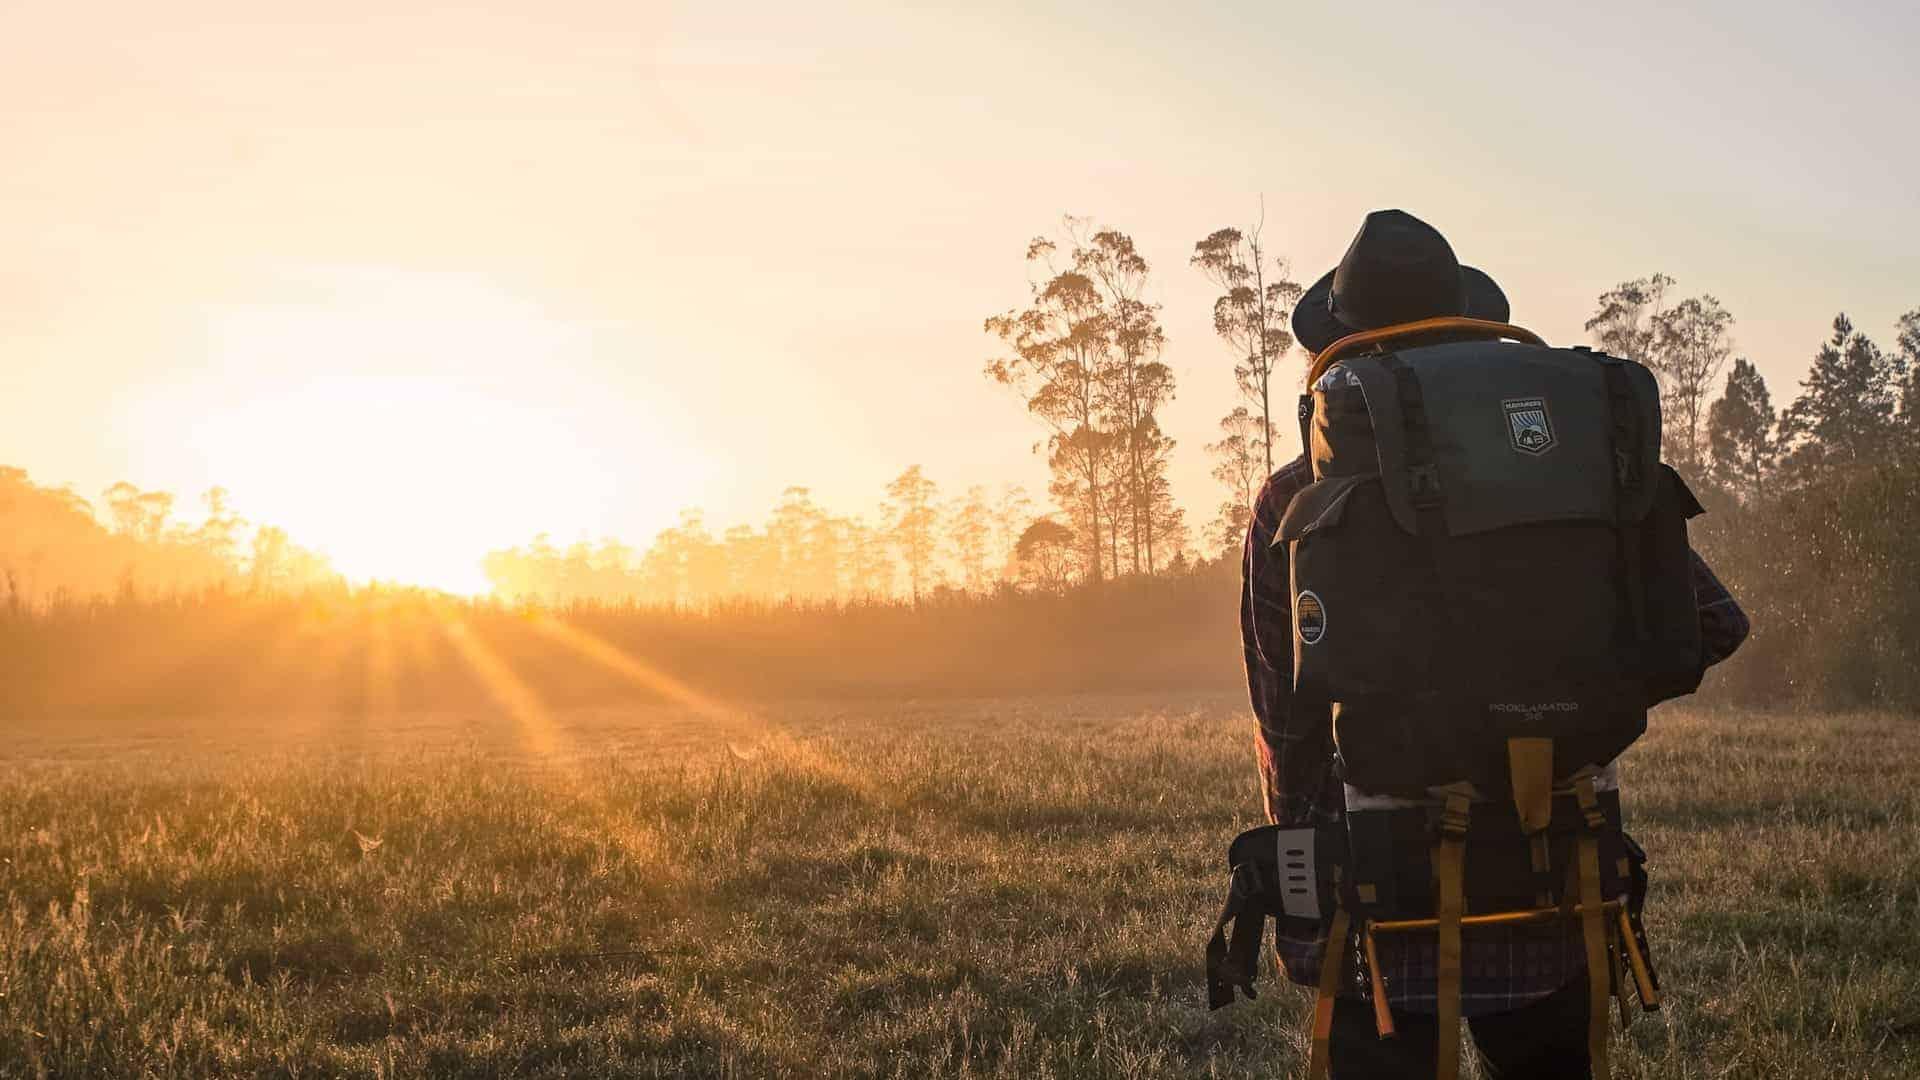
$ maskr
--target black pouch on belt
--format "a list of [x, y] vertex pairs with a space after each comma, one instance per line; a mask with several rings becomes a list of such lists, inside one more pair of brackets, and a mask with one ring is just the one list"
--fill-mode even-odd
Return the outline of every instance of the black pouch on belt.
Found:
[[1231, 876], [1227, 900], [1206, 949], [1210, 1009], [1233, 1002], [1237, 991], [1252, 999], [1266, 920], [1271, 918], [1288, 932], [1300, 936], [1315, 933], [1336, 907], [1336, 868], [1346, 860], [1346, 834], [1340, 826], [1293, 828], [1265, 826], [1242, 832], [1229, 847], [1228, 860]]

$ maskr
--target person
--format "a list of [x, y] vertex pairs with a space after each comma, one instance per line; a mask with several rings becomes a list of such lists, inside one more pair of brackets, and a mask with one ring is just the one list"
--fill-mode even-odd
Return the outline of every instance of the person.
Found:
[[[1273, 542], [1290, 500], [1314, 479], [1305, 453], [1271, 475], [1257, 497], [1244, 551], [1241, 623], [1251, 703], [1257, 719], [1257, 759], [1268, 822], [1288, 828], [1335, 824], [1368, 793], [1348, 790], [1336, 777], [1332, 722], [1327, 706], [1301, 707], [1292, 699], [1294, 618], [1286, 545]], [[1478, 928], [1462, 942], [1459, 1007], [1488, 1078], [1588, 1077], [1589, 986], [1581, 937], [1565, 923]], [[1402, 210], [1369, 213], [1343, 260], [1303, 294], [1291, 319], [1296, 340], [1312, 355], [1356, 332], [1448, 315], [1505, 323], [1510, 309], [1504, 293], [1488, 274], [1460, 264], [1441, 233]], [[1337, 1080], [1433, 1076], [1436, 1068], [1437, 943], [1431, 934], [1382, 937], [1378, 957], [1398, 1036], [1381, 1039], [1364, 986], [1350, 975], [1341, 979], [1327, 1044], [1329, 1072]], [[1749, 631], [1746, 616], [1704, 561], [1692, 554], [1691, 573], [1706, 663], [1717, 663], [1735, 651]], [[1308, 987], [1319, 984], [1325, 938], [1281, 935], [1276, 947], [1288, 979]], [[1337, 365], [1322, 380], [1342, 378]]]

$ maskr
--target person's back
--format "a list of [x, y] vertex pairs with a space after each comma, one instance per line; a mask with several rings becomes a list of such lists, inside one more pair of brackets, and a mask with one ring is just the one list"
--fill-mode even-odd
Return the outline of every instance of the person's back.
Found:
[[[1314, 1067], [1340, 1078], [1454, 1074], [1458, 1017], [1467, 1017], [1489, 1076], [1578, 1076], [1604, 1054], [1606, 996], [1633, 976], [1646, 1004], [1656, 994], [1636, 915], [1645, 890], [1636, 847], [1621, 829], [1615, 756], [1644, 729], [1646, 706], [1690, 689], [1745, 637], [1745, 617], [1685, 541], [1685, 518], [1699, 511], [1678, 476], [1658, 463], [1658, 392], [1644, 368], [1597, 354], [1551, 349], [1506, 322], [1506, 299], [1484, 273], [1460, 267], [1437, 232], [1398, 211], [1371, 215], [1343, 262], [1304, 295], [1294, 315], [1296, 336], [1317, 358], [1302, 416], [1303, 456], [1271, 476], [1260, 495], [1245, 549], [1242, 625], [1268, 819], [1319, 856], [1299, 879], [1322, 894], [1319, 905], [1274, 901], [1280, 961], [1291, 980], [1320, 988]], [[1341, 940], [1340, 964], [1322, 964], [1328, 937]]]

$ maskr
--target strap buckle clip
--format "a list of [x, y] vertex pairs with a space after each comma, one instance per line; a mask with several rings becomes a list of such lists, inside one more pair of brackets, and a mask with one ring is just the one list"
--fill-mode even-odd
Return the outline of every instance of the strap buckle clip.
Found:
[[1634, 456], [1628, 449], [1621, 447], [1614, 450], [1617, 483], [1623, 488], [1630, 489], [1637, 487], [1640, 480], [1640, 470]]
[[1596, 786], [1592, 775], [1578, 777], [1573, 786], [1576, 797], [1587, 831], [1596, 834], [1606, 830], [1607, 824], [1604, 813], [1599, 805]]
[[1415, 507], [1421, 509], [1431, 509], [1440, 506], [1444, 500], [1439, 471], [1435, 464], [1427, 463], [1410, 466], [1408, 471], [1410, 498]]

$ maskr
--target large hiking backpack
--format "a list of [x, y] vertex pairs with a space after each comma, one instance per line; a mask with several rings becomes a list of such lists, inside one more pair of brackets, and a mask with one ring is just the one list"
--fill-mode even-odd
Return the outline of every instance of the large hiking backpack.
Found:
[[1323, 357], [1302, 409], [1302, 434], [1315, 478], [1289, 505], [1276, 540], [1289, 546], [1293, 593], [1296, 699], [1331, 706], [1341, 778], [1373, 794], [1425, 795], [1430, 788], [1466, 780], [1488, 797], [1511, 796], [1517, 771], [1538, 768], [1539, 739], [1551, 740], [1550, 779], [1564, 779], [1585, 765], [1606, 765], [1642, 733], [1649, 705], [1697, 689], [1703, 666], [1685, 525], [1699, 507], [1676, 473], [1660, 462], [1661, 420], [1657, 382], [1641, 365], [1583, 349], [1554, 349], [1526, 341], [1469, 340]]
[[1659, 999], [1638, 913], [1645, 894], [1644, 856], [1622, 830], [1618, 792], [1604, 789], [1602, 769], [1644, 732], [1650, 705], [1697, 689], [1704, 665], [1685, 522], [1701, 509], [1678, 475], [1662, 463], [1659, 387], [1644, 366], [1582, 348], [1556, 349], [1516, 326], [1445, 318], [1349, 336], [1317, 356], [1300, 409], [1301, 433], [1314, 480], [1289, 503], [1274, 542], [1287, 545], [1291, 570], [1295, 708], [1326, 708], [1332, 719], [1338, 777], [1366, 794], [1426, 800], [1426, 805], [1348, 813], [1343, 828], [1250, 830], [1229, 851], [1234, 885], [1209, 952], [1210, 998], [1216, 1008], [1250, 986], [1264, 917], [1327, 932], [1309, 1075], [1324, 1075], [1331, 1003], [1348, 956], [1363, 955], [1383, 1037], [1393, 1030], [1373, 943], [1380, 933], [1437, 933], [1441, 1078], [1457, 1075], [1461, 930], [1481, 925], [1577, 918], [1585, 942], [1590, 993], [1589, 1042], [1596, 1076], [1606, 1076], [1606, 1005], [1632, 981], [1644, 1008]]

